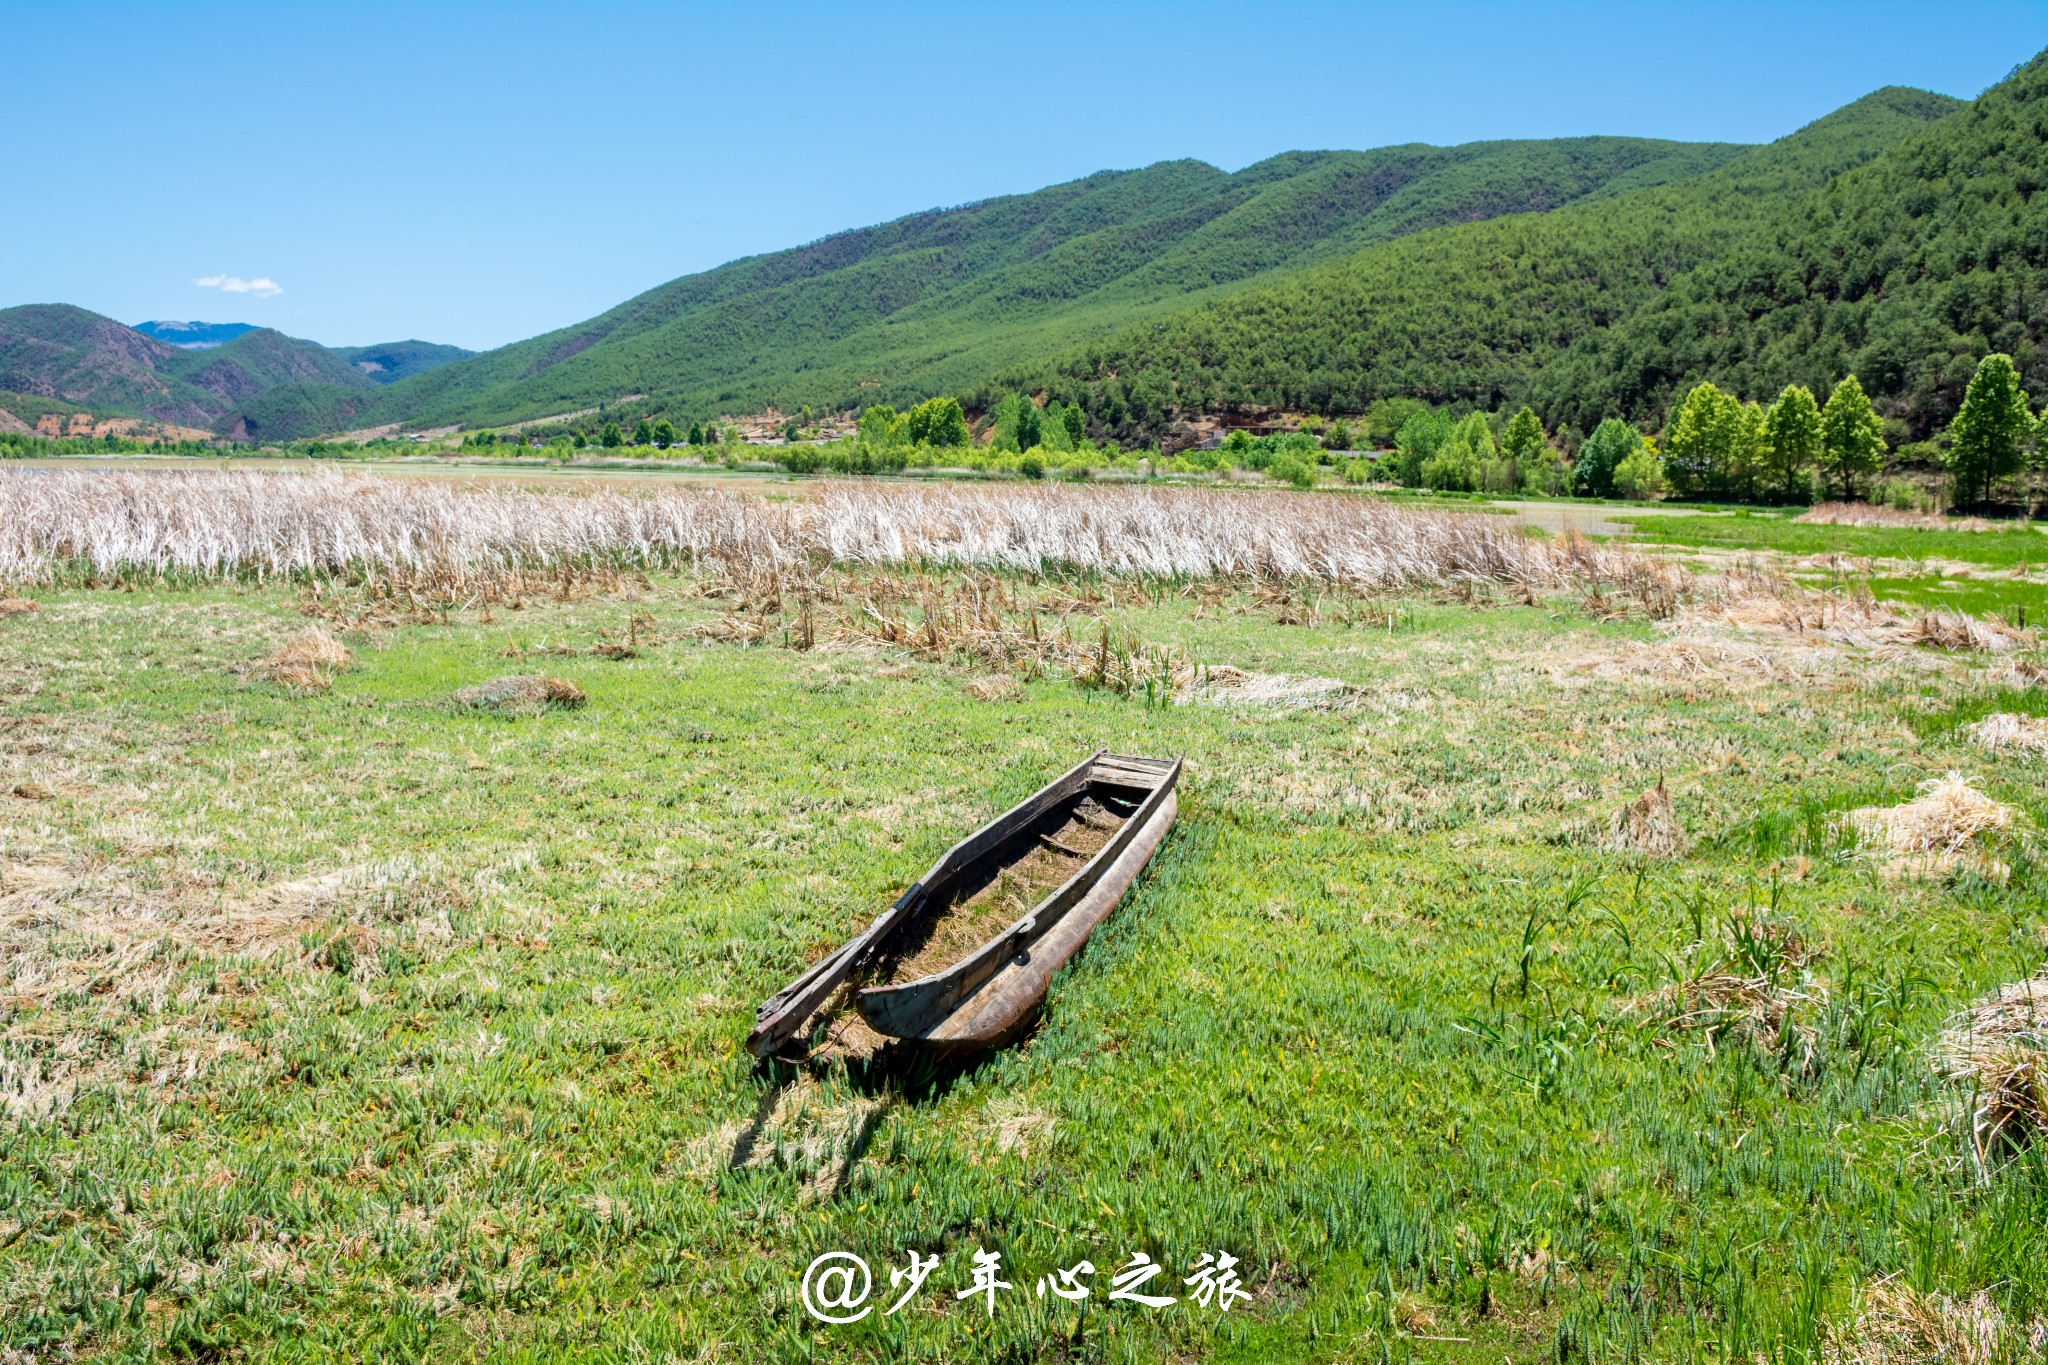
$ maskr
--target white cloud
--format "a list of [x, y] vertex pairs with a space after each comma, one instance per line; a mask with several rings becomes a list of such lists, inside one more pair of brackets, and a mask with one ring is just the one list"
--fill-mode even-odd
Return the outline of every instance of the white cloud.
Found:
[[271, 297], [283, 292], [282, 286], [267, 277], [258, 277], [252, 280], [224, 274], [219, 274], [194, 279], [193, 284], [198, 287], [217, 288], [227, 293], [242, 294], [252, 294], [262, 297]]

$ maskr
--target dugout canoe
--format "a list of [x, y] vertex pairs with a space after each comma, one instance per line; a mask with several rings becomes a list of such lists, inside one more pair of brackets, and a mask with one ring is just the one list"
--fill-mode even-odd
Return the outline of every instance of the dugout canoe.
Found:
[[761, 1004], [746, 1046], [755, 1057], [768, 1057], [795, 1040], [853, 1053], [890, 1040], [926, 1045], [951, 1053], [998, 1045], [1020, 1032], [1046, 993], [1052, 974], [1076, 954], [1152, 858], [1175, 820], [1181, 761], [1097, 752], [954, 846], [864, 931]]

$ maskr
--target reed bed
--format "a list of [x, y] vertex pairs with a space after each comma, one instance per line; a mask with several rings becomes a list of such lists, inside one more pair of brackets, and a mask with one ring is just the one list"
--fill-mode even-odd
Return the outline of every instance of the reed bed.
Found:
[[1357, 498], [1224, 491], [825, 483], [808, 499], [777, 502], [692, 488], [658, 492], [510, 490], [319, 471], [305, 472], [26, 472], [0, 476], [0, 582], [43, 583], [69, 572], [95, 577], [431, 574], [459, 581], [554, 564], [664, 567], [713, 560], [759, 568], [826, 562], [871, 566], [907, 564], [1148, 577], [1305, 580], [1368, 590], [1487, 581], [1553, 586], [1592, 581], [1635, 595], [1674, 592], [1675, 572], [1644, 557], [1578, 540], [1542, 542], [1501, 518], [1403, 508]]
[[1973, 517], [1952, 517], [1940, 514], [1909, 511], [1872, 503], [1828, 502], [1818, 505], [1794, 518], [1797, 523], [1859, 527], [1928, 529], [1976, 532], [1990, 531], [1994, 526], [1989, 520]]

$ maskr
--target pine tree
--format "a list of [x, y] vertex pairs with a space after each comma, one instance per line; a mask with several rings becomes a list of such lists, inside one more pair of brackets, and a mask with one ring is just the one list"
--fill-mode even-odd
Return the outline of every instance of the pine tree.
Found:
[[1086, 425], [1085, 416], [1079, 404], [1073, 404], [1066, 407], [1063, 414], [1063, 422], [1068, 435], [1074, 446], [1078, 448], [1086, 439]]
[[643, 416], [637, 423], [633, 432], [632, 444], [641, 447], [651, 445], [653, 440], [653, 428], [651, 422]]
[[688, 444], [700, 446], [708, 443], [704, 425], [700, 422], [692, 422], [688, 430]]
[[2021, 472], [2024, 460], [2024, 446], [2036, 426], [2010, 356], [1994, 354], [1984, 357], [1973, 376], [1950, 430], [1950, 447], [1945, 457], [1956, 478], [1958, 501], [1965, 504], [1985, 501], [1998, 481]]
[[1854, 373], [1837, 383], [1823, 410], [1820, 466], [1824, 476], [1835, 484], [1842, 499], [1853, 498], [1858, 479], [1877, 470], [1886, 448], [1882, 435], [1882, 425]]
[[1818, 462], [1821, 453], [1822, 421], [1819, 405], [1810, 390], [1797, 384], [1786, 387], [1769, 410], [1764, 426], [1763, 455], [1766, 477], [1776, 495], [1788, 502], [1799, 501], [1806, 482], [1806, 472]]
[[600, 444], [607, 448], [616, 448], [622, 444], [623, 437], [617, 422], [607, 422], [602, 429], [600, 437]]

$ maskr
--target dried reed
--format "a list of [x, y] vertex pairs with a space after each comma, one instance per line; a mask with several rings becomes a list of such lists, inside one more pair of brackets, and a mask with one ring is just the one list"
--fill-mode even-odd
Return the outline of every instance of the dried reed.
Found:
[[428, 575], [455, 582], [555, 565], [654, 566], [718, 560], [755, 567], [791, 567], [808, 561], [868, 565], [924, 564], [1040, 572], [1073, 571], [1123, 577], [1237, 577], [1318, 582], [1367, 590], [1486, 581], [1553, 586], [1592, 582], [1634, 598], [1668, 598], [1678, 591], [1683, 574], [1644, 556], [1570, 536], [1555, 542], [1532, 539], [1502, 518], [1405, 508], [1365, 499], [1202, 490], [825, 483], [809, 501], [774, 502], [702, 490], [543, 492], [315, 471], [302, 474], [238, 471], [147, 473], [66, 471], [0, 475], [0, 581], [34, 582], [72, 571], [107, 579], [127, 575]]
[[1993, 524], [1981, 518], [1950, 517], [1939, 514], [1907, 511], [1876, 504], [1843, 502], [1830, 502], [1817, 505], [1793, 520], [1800, 523], [1862, 527], [1936, 529], [1978, 532], [1991, 530]]

